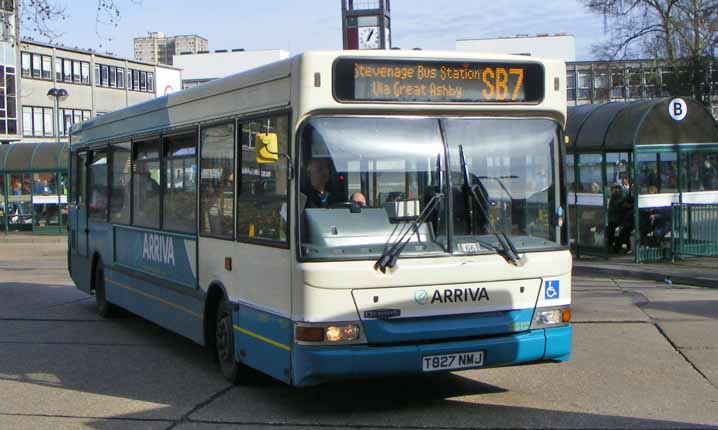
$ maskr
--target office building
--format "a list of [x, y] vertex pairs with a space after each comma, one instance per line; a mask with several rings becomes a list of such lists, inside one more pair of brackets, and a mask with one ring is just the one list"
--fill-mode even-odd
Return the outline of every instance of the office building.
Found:
[[188, 35], [166, 36], [161, 32], [151, 32], [145, 37], [134, 38], [134, 51], [135, 59], [146, 63], [172, 65], [173, 56], [182, 53], [189, 53], [194, 54], [208, 51], [208, 40], [196, 35]]
[[[172, 67], [149, 64], [91, 51], [52, 45], [30, 40], [22, 40], [17, 47], [19, 61], [16, 66], [6, 65], [2, 68], [5, 75], [5, 117], [0, 119], [0, 139], [3, 143], [23, 141], [35, 142], [54, 141], [59, 137], [64, 141], [71, 125], [99, 115], [176, 91], [181, 88], [181, 70]], [[67, 95], [57, 100], [59, 110], [55, 111], [55, 98], [47, 94], [53, 88], [66, 90]]]

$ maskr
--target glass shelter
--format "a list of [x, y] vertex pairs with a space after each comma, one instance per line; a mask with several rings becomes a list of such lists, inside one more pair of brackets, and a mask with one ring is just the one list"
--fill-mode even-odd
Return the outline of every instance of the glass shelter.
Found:
[[67, 223], [68, 161], [69, 152], [67, 143], [18, 143], [7, 145], [0, 145], [0, 229], [5, 232], [14, 231], [29, 231], [41, 233], [60, 233], [65, 231]]
[[586, 255], [606, 256], [632, 254], [635, 262], [670, 260], [686, 256], [718, 256], [718, 126], [704, 106], [691, 100], [662, 98], [629, 102], [615, 102], [597, 105], [590, 104], [573, 107], [568, 110], [566, 167], [572, 245], [577, 256]]

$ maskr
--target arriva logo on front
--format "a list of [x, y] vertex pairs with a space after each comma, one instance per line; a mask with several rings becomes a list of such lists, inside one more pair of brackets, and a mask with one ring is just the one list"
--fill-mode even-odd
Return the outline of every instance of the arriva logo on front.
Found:
[[488, 292], [485, 288], [477, 288], [449, 289], [440, 290], [436, 289], [430, 298], [426, 290], [418, 290], [415, 294], [415, 302], [420, 305], [439, 303], [454, 303], [475, 302], [479, 302], [483, 300], [489, 301], [490, 300]]
[[163, 236], [157, 234], [145, 233], [144, 236], [142, 258], [154, 262], [175, 265], [173, 242], [172, 238]]

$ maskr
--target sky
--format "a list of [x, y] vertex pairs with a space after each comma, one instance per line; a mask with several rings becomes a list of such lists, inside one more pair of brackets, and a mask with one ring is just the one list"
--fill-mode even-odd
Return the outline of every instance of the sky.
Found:
[[[168, 35], [197, 34], [208, 39], [210, 50], [241, 48], [249, 50], [264, 49], [284, 49], [296, 54], [307, 50], [342, 49], [340, 0], [205, 0], [201, 1], [179, 0], [115, 0], [121, 10], [121, 17], [116, 27], [96, 23], [97, 0], [57, 0], [65, 9], [67, 18], [52, 25], [59, 36], [52, 41], [69, 47], [90, 48], [129, 58], [133, 56], [132, 39], [154, 31], [161, 31]], [[454, 50], [457, 39], [565, 32], [576, 36], [577, 60], [593, 59], [591, 47], [603, 38], [603, 18], [587, 12], [579, 0], [391, 0], [392, 45], [407, 49], [413, 48]], [[24, 37], [29, 35], [39, 40], [48, 41], [25, 31]]]

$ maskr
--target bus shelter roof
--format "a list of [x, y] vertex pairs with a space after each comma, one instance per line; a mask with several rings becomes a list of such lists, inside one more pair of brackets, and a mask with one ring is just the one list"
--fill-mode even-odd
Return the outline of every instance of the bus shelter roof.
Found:
[[0, 145], [0, 173], [13, 172], [31, 172], [48, 171], [67, 170], [69, 157], [68, 143], [52, 143], [20, 143], [4, 145]]
[[582, 153], [609, 151], [630, 151], [637, 146], [718, 143], [718, 126], [715, 120], [702, 104], [685, 98], [686, 113], [684, 118], [677, 120], [672, 117], [669, 111], [673, 99], [667, 98], [655, 99], [582, 105], [569, 108], [566, 133], [569, 139], [568, 151]]

